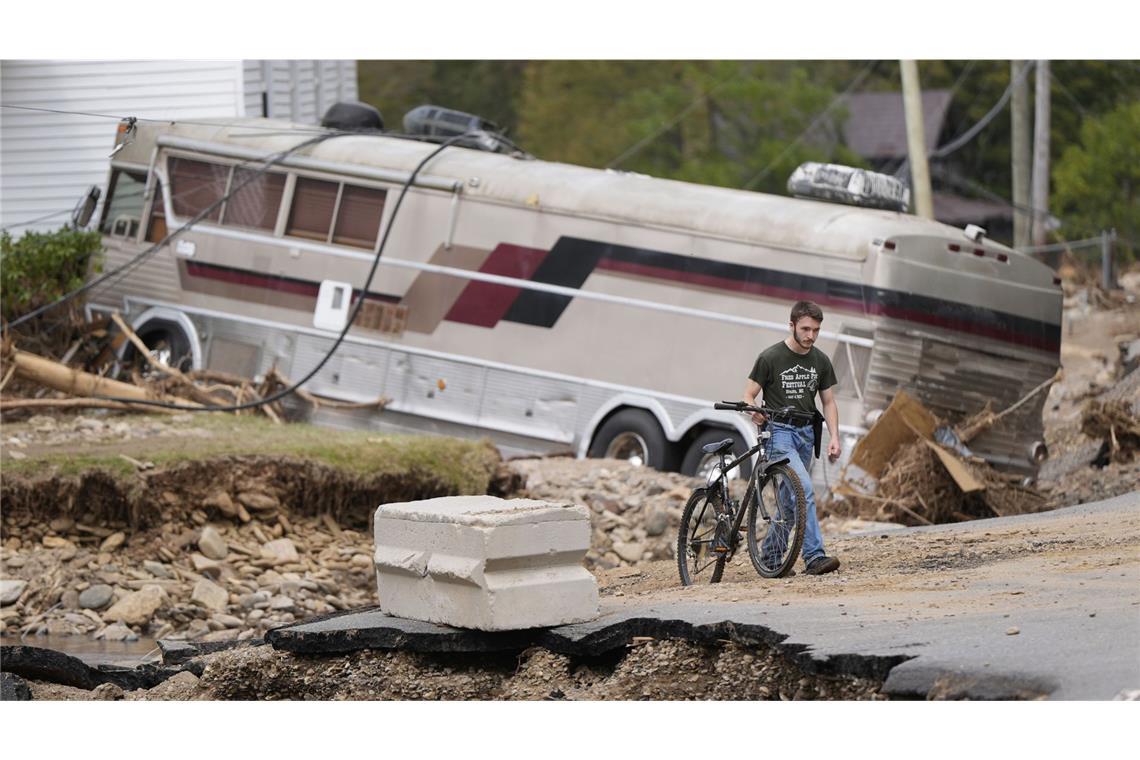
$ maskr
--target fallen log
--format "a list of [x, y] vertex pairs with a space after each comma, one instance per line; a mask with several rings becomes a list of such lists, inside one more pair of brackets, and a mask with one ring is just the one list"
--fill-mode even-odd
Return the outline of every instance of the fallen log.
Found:
[[0, 412], [18, 409], [35, 408], [57, 408], [61, 409], [78, 408], [90, 408], [155, 413], [178, 414], [180, 410], [153, 406], [127, 403], [94, 398], [73, 398], [48, 398], [28, 399], [4, 398], [0, 399]]
[[130, 400], [149, 401], [159, 400], [146, 390], [135, 385], [111, 379], [72, 368], [42, 357], [22, 351], [13, 347], [6, 358], [12, 362], [16, 372], [19, 376], [47, 387], [73, 396], [86, 397], [113, 397], [120, 400]]

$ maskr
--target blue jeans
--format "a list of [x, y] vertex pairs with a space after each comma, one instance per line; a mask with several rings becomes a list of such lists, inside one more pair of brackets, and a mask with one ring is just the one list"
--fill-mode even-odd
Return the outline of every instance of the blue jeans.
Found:
[[[769, 422], [768, 428], [771, 433], [768, 448], [768, 461], [775, 461], [788, 457], [788, 466], [795, 472], [803, 488], [806, 504], [806, 515], [802, 556], [806, 564], [825, 554], [816, 511], [816, 505], [809, 470], [814, 452], [814, 440], [813, 431], [810, 426], [801, 428], [779, 423]], [[779, 500], [782, 504], [785, 500], [782, 493]]]

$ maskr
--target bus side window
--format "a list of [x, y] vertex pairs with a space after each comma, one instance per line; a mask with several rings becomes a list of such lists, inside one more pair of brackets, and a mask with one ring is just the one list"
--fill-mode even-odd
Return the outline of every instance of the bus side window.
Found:
[[371, 250], [375, 246], [379, 231], [387, 191], [344, 184], [332, 242], [338, 244], [363, 248]]
[[286, 231], [286, 235], [370, 250], [374, 248], [378, 237], [386, 196], [385, 190], [301, 177], [297, 178]]
[[112, 174], [100, 224], [100, 231], [105, 234], [121, 238], [136, 237], [142, 213], [145, 188], [145, 175], [130, 171], [115, 169]]
[[337, 183], [307, 178], [298, 177], [295, 188], [286, 234], [323, 242], [328, 242], [330, 230], [340, 188]]
[[[169, 161], [173, 210], [177, 217], [194, 217], [221, 199], [224, 195], [229, 174], [229, 166], [173, 157]], [[222, 203], [218, 204], [203, 219], [217, 223], [220, 217]]]
[[232, 194], [225, 204], [225, 211], [222, 221], [222, 225], [242, 227], [272, 231], [276, 225], [279, 208], [284, 191], [285, 175], [278, 173], [263, 173], [259, 175], [255, 172], [247, 169], [235, 168], [231, 186]]

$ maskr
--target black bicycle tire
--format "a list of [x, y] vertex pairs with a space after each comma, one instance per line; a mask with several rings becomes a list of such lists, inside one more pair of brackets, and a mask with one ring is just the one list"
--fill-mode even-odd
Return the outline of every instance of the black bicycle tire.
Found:
[[796, 497], [796, 517], [791, 546], [779, 568], [774, 571], [767, 568], [763, 565], [757, 539], [758, 496], [760, 489], [758, 485], [750, 491], [751, 497], [748, 507], [748, 523], [747, 534], [748, 552], [754, 568], [759, 575], [768, 578], [779, 578], [787, 574], [795, 564], [804, 539], [806, 516], [806, 499], [801, 482], [795, 472], [785, 464], [775, 465], [757, 478], [767, 478], [771, 474], [779, 474], [787, 477]]
[[[683, 586], [693, 585], [693, 580], [687, 567], [689, 523], [698, 504], [707, 497], [707, 488], [696, 488], [691, 494], [684, 508], [678, 530], [677, 544], [676, 551], [679, 575]], [[710, 583], [718, 583], [722, 578], [728, 555], [723, 555], [715, 560]]]

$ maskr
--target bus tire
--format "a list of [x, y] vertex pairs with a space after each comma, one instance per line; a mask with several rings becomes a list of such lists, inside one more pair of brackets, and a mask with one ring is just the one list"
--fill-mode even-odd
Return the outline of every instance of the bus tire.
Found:
[[[193, 353], [190, 340], [181, 327], [172, 322], [156, 319], [147, 322], [137, 330], [136, 334], [158, 360], [179, 371], [186, 372], [193, 370]], [[128, 343], [124, 351], [122, 364], [125, 372], [129, 373], [131, 366], [143, 372], [149, 370], [149, 365], [139, 353], [133, 343]]]
[[588, 452], [590, 458], [615, 458], [641, 465], [647, 465], [661, 471], [669, 469], [671, 450], [663, 431], [650, 413], [639, 409], [625, 409], [611, 416], [597, 431]]
[[[687, 449], [680, 468], [681, 473], [688, 476], [705, 476], [710, 462], [719, 462], [719, 456], [709, 456], [701, 448], [708, 444], [718, 442], [730, 436], [734, 441], [731, 452], [733, 458], [742, 455], [748, 448], [740, 433], [736, 431], [731, 431], [721, 428], [705, 428], [692, 442]], [[750, 476], [752, 467], [750, 460], [741, 464], [737, 471], [740, 477], [746, 478]]]

